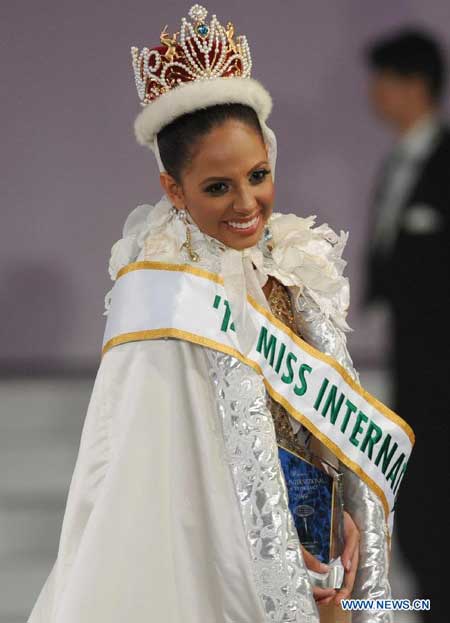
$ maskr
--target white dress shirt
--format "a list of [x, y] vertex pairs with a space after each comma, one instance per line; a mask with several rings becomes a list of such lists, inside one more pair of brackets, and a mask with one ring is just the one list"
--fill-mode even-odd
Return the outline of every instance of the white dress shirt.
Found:
[[398, 232], [400, 221], [400, 216], [403, 203], [416, 181], [424, 162], [434, 145], [439, 132], [441, 122], [438, 116], [433, 113], [425, 116], [415, 123], [400, 140], [389, 155], [386, 164], [386, 176], [380, 199], [379, 197], [378, 215], [375, 227], [373, 243], [385, 252], [392, 246]]

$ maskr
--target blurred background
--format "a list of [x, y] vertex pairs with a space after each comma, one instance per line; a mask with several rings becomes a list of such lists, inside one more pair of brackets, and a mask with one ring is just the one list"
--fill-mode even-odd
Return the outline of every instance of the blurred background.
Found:
[[[159, 1], [18, 1], [4, 0], [0, 8], [2, 109], [0, 288], [1, 298], [0, 391], [0, 623], [25, 622], [56, 556], [68, 487], [78, 451], [81, 429], [100, 357], [104, 323], [104, 296], [112, 285], [107, 270], [111, 246], [119, 238], [127, 214], [140, 203], [155, 203], [162, 195], [154, 154], [135, 143], [132, 124], [140, 108], [130, 62], [130, 45], [154, 47], [165, 24], [171, 32], [178, 30], [181, 16], [187, 16], [191, 3], [181, 0]], [[394, 388], [390, 371], [391, 343], [387, 305], [363, 306], [367, 275], [365, 260], [370, 239], [373, 191], [382, 161], [398, 139], [395, 130], [375, 115], [369, 99], [370, 74], [365, 49], [369, 44], [404, 27], [424, 29], [438, 40], [447, 60], [450, 7], [448, 0], [349, 1], [303, 0], [229, 2], [210, 1], [203, 5], [223, 23], [232, 20], [237, 34], [246, 34], [252, 51], [253, 75], [270, 90], [275, 104], [268, 122], [278, 136], [275, 211], [317, 216], [317, 224], [327, 222], [333, 229], [350, 231], [345, 257], [351, 292], [349, 347], [365, 388], [392, 406]], [[415, 576], [394, 543], [392, 582], [396, 596], [407, 597], [415, 592]], [[448, 89], [440, 100], [443, 117], [449, 114]], [[420, 621], [420, 617], [401, 613], [396, 621]]]

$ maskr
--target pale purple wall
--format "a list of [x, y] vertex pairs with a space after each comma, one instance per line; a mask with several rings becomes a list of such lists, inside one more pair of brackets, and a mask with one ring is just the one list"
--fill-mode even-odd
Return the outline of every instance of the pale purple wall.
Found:
[[[193, 2], [60, 0], [27, 2], [8, 1], [0, 8], [2, 75], [2, 210], [0, 256], [1, 343], [0, 360], [13, 366], [23, 361], [56, 366], [97, 365], [104, 325], [103, 297], [111, 285], [107, 271], [111, 245], [119, 238], [125, 216], [139, 203], [154, 202], [161, 196], [156, 163], [151, 152], [135, 144], [131, 126], [139, 108], [130, 65], [129, 45], [155, 45], [165, 23], [174, 32]], [[378, 161], [389, 142], [389, 136], [372, 119], [366, 105], [366, 73], [360, 57], [361, 47], [370, 37], [407, 22], [430, 27], [447, 43], [450, 24], [449, 0], [379, 0], [375, 2], [318, 0], [269, 2], [228, 0], [227, 4], [213, 0], [205, 6], [224, 23], [229, 19], [249, 38], [254, 64], [254, 76], [265, 84], [274, 97], [274, 108], [268, 124], [278, 133], [279, 149], [276, 210], [304, 215], [314, 213], [335, 228], [351, 231], [346, 255], [352, 288], [350, 323], [357, 329], [349, 338], [355, 358], [379, 355], [379, 326], [369, 330], [369, 321], [358, 312], [361, 272], [361, 252], [365, 244], [368, 190]]]

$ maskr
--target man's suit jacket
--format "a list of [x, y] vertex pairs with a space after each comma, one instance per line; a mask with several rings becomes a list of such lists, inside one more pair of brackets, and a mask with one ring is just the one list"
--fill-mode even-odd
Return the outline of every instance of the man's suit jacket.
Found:
[[[439, 321], [449, 324], [450, 302], [450, 127], [443, 124], [432, 149], [422, 164], [419, 173], [401, 207], [397, 234], [391, 247], [386, 253], [375, 244], [370, 244], [367, 256], [367, 269], [366, 290], [364, 300], [366, 304], [376, 300], [384, 300], [389, 304], [393, 313], [396, 329], [423, 333], [427, 324]], [[373, 223], [378, 215], [373, 214]], [[432, 339], [440, 340], [438, 336]]]

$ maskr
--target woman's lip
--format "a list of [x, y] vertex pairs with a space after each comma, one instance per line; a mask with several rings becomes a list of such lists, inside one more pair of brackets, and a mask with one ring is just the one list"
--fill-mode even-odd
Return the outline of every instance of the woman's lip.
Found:
[[261, 214], [260, 212], [248, 219], [244, 220], [233, 220], [230, 222], [245, 223], [251, 221], [256, 218], [255, 224], [250, 227], [246, 228], [238, 228], [231, 226], [226, 220], [225, 223], [227, 229], [237, 234], [244, 236], [253, 234], [257, 229], [260, 223], [261, 219]]
[[260, 215], [260, 212], [257, 212], [250, 217], [244, 218], [246, 219], [231, 218], [224, 222], [230, 222], [244, 223], [248, 222], [252, 220], [256, 217]]

